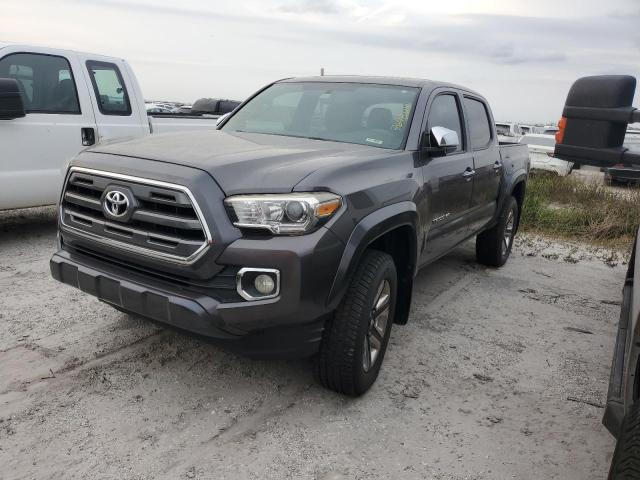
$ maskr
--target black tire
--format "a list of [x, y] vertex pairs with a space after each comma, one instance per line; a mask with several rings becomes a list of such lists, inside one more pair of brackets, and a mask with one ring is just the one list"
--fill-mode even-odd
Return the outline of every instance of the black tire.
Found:
[[[324, 387], [349, 396], [360, 396], [368, 390], [377, 378], [387, 346], [394, 317], [397, 287], [397, 274], [393, 259], [389, 254], [374, 250], [367, 250], [351, 279], [346, 294], [334, 315], [327, 323], [318, 355], [316, 359], [316, 375], [319, 381]], [[386, 310], [381, 308], [374, 327], [373, 323], [375, 302], [380, 297], [382, 301], [388, 286], [388, 299]], [[386, 312], [386, 322], [383, 329], [381, 324]], [[367, 358], [370, 365], [367, 369]], [[377, 343], [380, 347], [375, 350]]]
[[[505, 264], [510, 254], [518, 224], [519, 218], [519, 211], [518, 204], [515, 198], [511, 196], [505, 203], [497, 223], [494, 227], [477, 235], [476, 240], [476, 256], [479, 263], [489, 266], [496, 267], [500, 267]], [[506, 243], [507, 233], [509, 233], [509, 239]]]
[[640, 479], [640, 402], [636, 402], [624, 418], [620, 433], [612, 460], [609, 476], [609, 480], [635, 480]]

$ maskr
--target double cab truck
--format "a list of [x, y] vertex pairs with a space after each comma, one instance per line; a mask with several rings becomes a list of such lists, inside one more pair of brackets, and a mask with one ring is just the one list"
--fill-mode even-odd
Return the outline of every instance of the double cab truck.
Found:
[[499, 267], [507, 261], [519, 222], [529, 168], [527, 145], [499, 145], [490, 107], [481, 95], [465, 88], [434, 81], [396, 78], [343, 76], [284, 79], [262, 88], [221, 122], [217, 130], [152, 136], [87, 149], [70, 162], [59, 204], [59, 248], [50, 261], [53, 278], [80, 289], [121, 310], [202, 335], [252, 357], [315, 357], [316, 376], [325, 387], [354, 397], [367, 391], [378, 376], [393, 324], [408, 323], [415, 272], [475, 236], [477, 260], [484, 265]]
[[121, 138], [141, 137], [156, 132], [202, 129], [216, 129], [216, 118], [187, 118], [147, 115], [143, 96], [133, 71], [129, 64], [123, 59], [53, 48], [16, 44], [0, 43], [0, 144], [1, 148], [0, 177], [0, 210], [53, 204], [57, 202], [64, 177], [66, 162], [83, 149], [94, 144]]

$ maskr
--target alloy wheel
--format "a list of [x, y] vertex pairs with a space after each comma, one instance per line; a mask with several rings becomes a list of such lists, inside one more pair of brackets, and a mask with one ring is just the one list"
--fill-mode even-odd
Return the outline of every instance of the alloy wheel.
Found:
[[504, 231], [502, 245], [502, 256], [506, 255], [513, 239], [515, 224], [515, 215], [513, 209], [509, 213], [507, 220]]
[[378, 288], [371, 312], [368, 330], [364, 340], [363, 363], [363, 368], [366, 373], [374, 366], [379, 356], [382, 346], [388, 323], [391, 291], [390, 282], [385, 278]]

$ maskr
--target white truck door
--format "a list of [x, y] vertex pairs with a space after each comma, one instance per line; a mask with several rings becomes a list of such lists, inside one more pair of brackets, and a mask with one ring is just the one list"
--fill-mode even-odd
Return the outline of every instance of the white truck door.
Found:
[[64, 166], [67, 161], [83, 149], [83, 135], [90, 135], [96, 128], [91, 101], [86, 87], [82, 70], [77, 58], [74, 54], [46, 49], [36, 49], [13, 51], [9, 48], [2, 50], [0, 61], [0, 78], [13, 78], [18, 81], [26, 113], [26, 117], [10, 120], [0, 120], [0, 210], [53, 204], [57, 202], [60, 193]]
[[146, 111], [140, 112], [140, 104], [144, 105], [143, 100], [135, 82], [130, 76], [126, 62], [114, 58], [97, 57], [80, 57], [84, 65], [83, 72], [92, 98], [95, 106], [95, 114], [98, 131], [97, 142], [115, 139], [123, 139], [143, 136], [149, 133], [149, 126]]

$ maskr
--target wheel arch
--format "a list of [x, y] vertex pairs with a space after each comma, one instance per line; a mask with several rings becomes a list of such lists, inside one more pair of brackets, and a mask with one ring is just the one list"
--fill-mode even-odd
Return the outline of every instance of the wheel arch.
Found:
[[524, 203], [525, 196], [526, 190], [526, 176], [521, 176], [514, 182], [511, 191], [511, 195], [515, 198], [518, 205], [518, 222], [516, 226], [516, 231], [519, 226], [521, 216]]
[[398, 274], [398, 291], [394, 319], [395, 323], [403, 324], [407, 323], [410, 308], [413, 283], [417, 268], [419, 220], [415, 204], [411, 202], [400, 202], [382, 208], [364, 218], [355, 226], [347, 243], [328, 297], [328, 304], [331, 309], [335, 309], [343, 297], [347, 289], [349, 280], [367, 249], [373, 248], [390, 254], [394, 260]]

